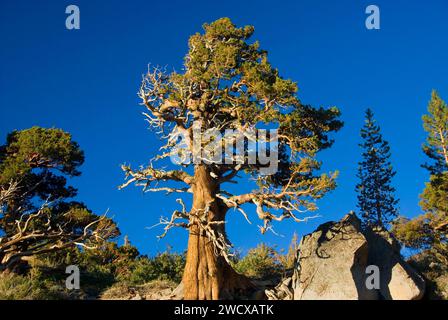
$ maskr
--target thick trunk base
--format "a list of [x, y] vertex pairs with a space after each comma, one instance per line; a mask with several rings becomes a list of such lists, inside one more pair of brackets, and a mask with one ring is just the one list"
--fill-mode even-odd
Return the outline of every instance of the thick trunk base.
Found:
[[[189, 237], [186, 264], [183, 277], [183, 281], [184, 299], [193, 300], [201, 299], [199, 300], [235, 299], [246, 296], [253, 289], [253, 285], [248, 278], [235, 272], [233, 269], [221, 255], [215, 253], [213, 244], [197, 224], [197, 220], [191, 219], [192, 224], [189, 230]], [[224, 222], [226, 211], [223, 207], [219, 205], [219, 201], [216, 195], [219, 190], [219, 185], [214, 178], [212, 178], [209, 169], [205, 165], [200, 165], [195, 168], [195, 172], [193, 188], [193, 206], [190, 214], [208, 222]], [[225, 236], [224, 223], [213, 225], [213, 229], [218, 233]]]
[[183, 295], [185, 300], [207, 300], [230, 299], [242, 299], [251, 296], [255, 289], [254, 286], [248, 278], [237, 273], [227, 262], [222, 256], [216, 256], [214, 252], [213, 245], [205, 236], [199, 234], [194, 230], [190, 230], [186, 265], [183, 278]]

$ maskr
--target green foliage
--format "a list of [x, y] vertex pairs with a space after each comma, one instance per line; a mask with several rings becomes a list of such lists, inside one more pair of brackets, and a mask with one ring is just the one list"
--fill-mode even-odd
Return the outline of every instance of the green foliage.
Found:
[[422, 200], [420, 204], [423, 210], [427, 212], [432, 212], [442, 220], [447, 221], [448, 209], [448, 117], [448, 106], [438, 95], [436, 91], [433, 91], [431, 99], [428, 106], [428, 114], [422, 117], [424, 127], [428, 134], [427, 140], [422, 149], [432, 162], [423, 165], [430, 173], [430, 181], [426, 184], [426, 188], [421, 196]]
[[[161, 138], [167, 140], [163, 153], [154, 159], [162, 159], [171, 154], [188, 154], [186, 150], [180, 150], [171, 138], [176, 133], [191, 133], [194, 124], [201, 123], [201, 130], [215, 129], [224, 134], [226, 130], [235, 130], [241, 133], [260, 128], [277, 128], [280, 163], [277, 174], [272, 176], [261, 174], [268, 164], [259, 162], [251, 163], [246, 152], [236, 156], [230, 155], [231, 161], [225, 164], [200, 163], [206, 170], [217, 176], [216, 183], [220, 185], [243, 170], [247, 178], [253, 177], [259, 189], [252, 191], [259, 202], [248, 201], [258, 206], [259, 218], [265, 221], [261, 231], [265, 232], [276, 214], [280, 212], [282, 219], [292, 217], [299, 221], [293, 214], [317, 209], [315, 201], [335, 188], [337, 173], [326, 174], [321, 172], [321, 163], [316, 158], [317, 152], [331, 146], [333, 141], [329, 136], [344, 125], [339, 119], [340, 111], [336, 107], [318, 108], [302, 104], [297, 96], [298, 87], [296, 82], [282, 77], [278, 69], [269, 63], [267, 51], [260, 48], [259, 42], [253, 40], [254, 26], [236, 27], [229, 18], [225, 17], [203, 26], [203, 32], [192, 35], [188, 41], [189, 49], [185, 59], [185, 67], [182, 73], [175, 72], [168, 74], [158, 68], [150, 68], [144, 78], [139, 93], [150, 125], [159, 132], [169, 133]], [[186, 171], [180, 170], [166, 171], [154, 168], [155, 160], [150, 167], [135, 171], [128, 166], [122, 166], [128, 180], [122, 188], [133, 182], [149, 191], [164, 190], [160, 188], [150, 188], [154, 182], [172, 180], [189, 184], [190, 179], [185, 179]], [[268, 152], [276, 153], [274, 139], [270, 136], [266, 147]], [[203, 150], [211, 145], [207, 140], [198, 147]], [[192, 150], [193, 145], [185, 147], [194, 155], [201, 150]], [[186, 167], [194, 165], [196, 161], [182, 164]], [[246, 138], [245, 150], [250, 147]], [[281, 192], [287, 186], [288, 192]]]
[[391, 155], [389, 145], [387, 141], [383, 139], [379, 126], [374, 119], [373, 112], [367, 108], [365, 124], [361, 130], [361, 136], [364, 142], [359, 145], [363, 149], [362, 160], [359, 164], [358, 172], [357, 176], [360, 181], [356, 187], [358, 202], [358, 206], [365, 225], [385, 227], [398, 216], [397, 206], [398, 202], [394, 195], [395, 189], [392, 185], [392, 179], [396, 174], [389, 159]]
[[38, 299], [42, 296], [43, 290], [29, 277], [22, 276], [16, 275], [12, 273], [0, 273], [0, 300], [13, 300]]
[[67, 177], [80, 176], [79, 166], [84, 162], [84, 154], [77, 143], [73, 141], [70, 134], [59, 129], [34, 127], [26, 130], [12, 132], [7, 137], [6, 145], [0, 146], [0, 190], [14, 189], [8, 198], [0, 201], [0, 231], [3, 235], [0, 245], [0, 270], [7, 268], [11, 270], [20, 263], [22, 257], [31, 256], [57, 250], [62, 250], [77, 243], [83, 243], [91, 246], [117, 236], [119, 232], [112, 220], [107, 218], [102, 218], [94, 214], [83, 204], [68, 200], [77, 194], [77, 190], [67, 184]]
[[233, 268], [238, 272], [254, 279], [267, 279], [280, 278], [289, 274], [293, 270], [295, 266], [298, 247], [298, 237], [296, 233], [294, 233], [288, 249], [286, 253], [282, 250], [277, 250], [275, 247], [262, 243], [251, 249], [248, 252], [245, 256], [236, 255], [233, 260], [232, 263]]
[[75, 176], [81, 174], [77, 169], [84, 161], [84, 155], [78, 144], [71, 140], [71, 135], [60, 129], [47, 129], [39, 127], [32, 127], [32, 128], [20, 131], [14, 131], [8, 135], [6, 145], [0, 148], [0, 169], [1, 175], [0, 184], [8, 183], [11, 179], [15, 179], [19, 176], [24, 176], [31, 173], [33, 169], [38, 168], [55, 169], [66, 175]]
[[409, 248], [420, 249], [430, 249], [434, 244], [434, 239], [432, 235], [431, 228], [430, 224], [432, 220], [432, 216], [429, 214], [425, 215], [421, 215], [413, 219], [408, 219], [404, 217], [400, 217], [393, 223], [393, 227], [392, 231], [399, 240]]
[[[125, 299], [134, 296], [137, 291], [142, 296], [156, 294], [158, 290], [169, 288], [175, 288], [182, 279], [183, 270], [185, 265], [185, 254], [172, 253], [168, 251], [149, 257], [139, 254], [137, 249], [128, 243], [122, 247], [113, 242], [108, 242], [96, 250], [80, 250], [74, 247], [37, 256], [31, 259], [29, 272], [20, 275], [6, 272], [0, 273], [0, 300], [5, 299], [77, 299], [96, 298], [100, 297], [104, 299]], [[249, 250], [248, 254], [235, 260], [233, 265], [237, 271], [255, 279], [267, 279], [280, 278], [293, 269], [297, 247], [297, 236], [295, 235], [288, 250], [285, 254], [265, 244], [260, 244], [256, 248]], [[76, 265], [80, 268], [81, 276], [81, 289], [72, 291], [65, 288], [65, 280], [67, 276], [64, 269], [69, 265]]]
[[64, 282], [59, 283], [47, 280], [35, 275], [20, 275], [13, 273], [0, 273], [0, 300], [48, 300], [69, 299], [74, 298], [62, 285]]
[[67, 185], [66, 176], [76, 176], [80, 175], [78, 168], [84, 161], [84, 154], [77, 143], [71, 140], [71, 135], [59, 129], [48, 129], [37, 127], [32, 128], [20, 131], [14, 131], [7, 136], [6, 144], [0, 147], [0, 185], [5, 186], [14, 181], [20, 181], [21, 195], [26, 195], [25, 199], [21, 199], [21, 206], [32, 207], [32, 199], [36, 197], [42, 200], [48, 200], [52, 201], [56, 199], [72, 197], [76, 195], [76, 189]]
[[284, 254], [277, 254], [277, 258], [285, 271], [292, 270], [295, 266], [297, 256], [298, 246], [298, 236], [295, 232], [289, 246], [288, 251]]
[[[276, 68], [272, 67], [268, 60], [267, 51], [260, 49], [257, 41], [252, 43], [248, 41], [254, 33], [254, 26], [236, 27], [229, 18], [221, 18], [210, 24], [203, 24], [204, 34], [197, 33], [189, 39], [189, 52], [186, 58], [186, 73], [182, 75], [176, 74], [171, 80], [175, 88], [180, 87], [180, 82], [184, 83], [199, 84], [197, 103], [193, 103], [192, 112], [198, 107], [201, 113], [197, 115], [205, 120], [214, 115], [221, 122], [225, 120], [229, 123], [228, 128], [239, 128], [244, 125], [255, 126], [260, 123], [270, 123], [278, 126], [280, 135], [281, 157], [285, 158], [285, 164], [281, 169], [290, 172], [300, 168], [302, 174], [296, 174], [296, 179], [301, 181], [300, 187], [307, 188], [314, 185], [317, 191], [312, 195], [317, 197], [335, 186], [333, 181], [325, 178], [328, 176], [312, 176], [311, 171], [320, 169], [320, 163], [313, 158], [318, 150], [331, 146], [332, 142], [328, 137], [328, 133], [339, 130], [343, 123], [336, 119], [340, 116], [340, 111], [334, 107], [329, 109], [317, 108], [301, 104], [296, 95], [298, 88], [296, 83], [288, 79], [283, 79]], [[289, 179], [279, 179], [284, 172], [279, 172], [275, 178], [266, 180], [266, 184], [285, 185]], [[291, 152], [300, 154], [303, 161], [297, 162], [291, 158]], [[258, 170], [257, 166], [245, 166], [246, 172], [254, 173]], [[211, 127], [215, 126], [219, 127], [219, 123], [210, 123]], [[316, 187], [320, 183], [324, 188]]]
[[80, 269], [83, 284], [82, 288], [88, 295], [97, 296], [103, 290], [112, 285], [120, 279], [127, 279], [130, 275], [137, 258], [140, 256], [138, 250], [131, 245], [119, 246], [114, 242], [106, 242], [97, 248], [89, 250], [81, 250], [75, 247], [41, 256], [35, 263], [33, 270], [43, 270], [45, 275], [53, 280], [61, 278], [66, 278], [65, 269], [66, 265], [77, 265]]
[[103, 291], [112, 286], [129, 286], [142, 285], [155, 280], [164, 280], [179, 283], [182, 277], [183, 269], [185, 265], [185, 254], [172, 253], [168, 251], [161, 253], [153, 257], [148, 257], [140, 254], [136, 248], [128, 243], [126, 245], [120, 246], [113, 242], [107, 242], [97, 249], [82, 251], [76, 248], [72, 248], [65, 250], [43, 255], [34, 261], [31, 274], [43, 281], [60, 285], [66, 279], [65, 268], [68, 265], [77, 265], [80, 269], [82, 282], [80, 295], [95, 297], [99, 296]]
[[424, 153], [428, 156], [431, 161], [422, 165], [430, 172], [430, 181], [426, 183], [425, 188], [421, 196], [420, 206], [425, 213], [413, 219], [401, 219], [396, 222], [394, 229], [398, 239], [405, 245], [409, 247], [421, 250], [426, 250], [426, 254], [431, 254], [434, 259], [448, 265], [448, 236], [447, 238], [448, 213], [448, 108], [446, 103], [433, 91], [428, 107], [428, 113], [422, 117], [424, 127], [428, 134], [427, 140], [423, 147]]
[[430, 211], [437, 215], [440, 215], [442, 221], [444, 215], [446, 220], [446, 214], [448, 211], [448, 201], [444, 201], [448, 198], [448, 171], [445, 171], [438, 174], [431, 175], [429, 182], [425, 183], [425, 188], [422, 194], [420, 195], [421, 199], [420, 204], [421, 208], [425, 211]]
[[133, 263], [130, 274], [126, 277], [122, 279], [132, 284], [143, 284], [155, 280], [169, 280], [178, 283], [181, 281], [184, 267], [185, 267], [185, 255], [167, 252], [159, 254], [152, 258], [142, 257], [138, 259]]
[[423, 166], [428, 169], [431, 175], [436, 175], [447, 171], [448, 163], [448, 109], [447, 105], [440, 97], [435, 90], [433, 90], [430, 101], [428, 105], [428, 113], [422, 117], [424, 129], [428, 134], [426, 143], [423, 146], [423, 151], [432, 161], [432, 163], [427, 163]]
[[[254, 26], [236, 27], [229, 18], [221, 18], [210, 24], [203, 24], [204, 34], [197, 33], [189, 39], [189, 52], [186, 57], [186, 74], [171, 74], [171, 81], [174, 87], [166, 87], [171, 96], [178, 98], [175, 88], [181, 88], [184, 83], [198, 84], [198, 94], [197, 103], [192, 106], [193, 111], [198, 107], [202, 111], [200, 116], [205, 119], [214, 114], [220, 119], [225, 119], [229, 121], [229, 128], [244, 124], [255, 125], [261, 122], [279, 124], [279, 129], [282, 134], [292, 138], [292, 141], [280, 139], [298, 152], [314, 154], [319, 148], [330, 147], [331, 141], [326, 134], [338, 130], [343, 124], [336, 119], [340, 116], [340, 111], [335, 107], [329, 109], [317, 108], [301, 104], [296, 95], [298, 88], [296, 83], [291, 80], [282, 78], [276, 68], [272, 67], [268, 60], [267, 51], [260, 49], [257, 41], [250, 44], [249, 40], [253, 34]], [[215, 122], [209, 125], [214, 126]]]
[[236, 271], [249, 277], [257, 279], [262, 279], [268, 277], [281, 276], [283, 270], [279, 260], [278, 259], [278, 255], [274, 248], [268, 246], [262, 243], [255, 248], [248, 251], [247, 255], [245, 256], [234, 264], [234, 267]]
[[169, 280], [177, 282], [181, 282], [182, 273], [185, 262], [185, 256], [182, 254], [172, 253], [168, 251], [149, 258], [145, 256], [140, 255], [137, 249], [130, 245], [118, 246], [114, 243], [110, 242], [97, 250], [90, 250], [79, 253], [78, 261], [81, 269], [92, 276], [96, 275], [100, 278], [104, 275], [110, 275], [106, 280], [128, 282], [132, 284], [142, 284], [154, 280]]

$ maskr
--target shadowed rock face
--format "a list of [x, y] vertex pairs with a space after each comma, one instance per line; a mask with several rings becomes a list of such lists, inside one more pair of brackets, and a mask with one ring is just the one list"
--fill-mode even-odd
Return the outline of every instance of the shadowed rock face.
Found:
[[400, 246], [397, 240], [389, 233], [383, 230], [366, 230], [364, 233], [369, 245], [369, 251], [368, 256], [369, 264], [373, 264], [378, 266], [380, 270], [380, 287], [379, 291], [383, 299], [390, 300], [417, 300], [422, 298], [424, 294], [425, 284], [423, 279], [408, 263], [404, 261], [400, 254]]
[[[292, 277], [284, 281], [274, 289], [266, 291], [266, 295], [271, 299], [320, 300], [354, 300], [401, 299], [405, 300], [420, 299], [424, 292], [424, 281], [400, 256], [400, 247], [398, 243], [387, 231], [373, 230], [362, 231], [359, 219], [351, 212], [338, 222], [328, 222], [318, 227], [316, 231], [302, 238], [297, 254], [296, 268]], [[376, 265], [379, 269], [379, 289], [368, 289], [366, 285], [367, 276], [366, 269], [368, 265]]]

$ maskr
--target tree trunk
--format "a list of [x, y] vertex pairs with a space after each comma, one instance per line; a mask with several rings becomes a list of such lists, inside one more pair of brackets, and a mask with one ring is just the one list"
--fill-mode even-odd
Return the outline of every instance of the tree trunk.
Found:
[[[248, 278], [235, 272], [222, 256], [216, 256], [213, 244], [199, 228], [196, 224], [190, 227], [185, 270], [183, 275], [184, 299], [189, 300], [205, 300], [230, 299], [245, 295], [249, 291], [253, 289], [253, 285]], [[224, 221], [226, 212], [219, 204], [215, 194], [219, 191], [219, 185], [210, 175], [210, 173], [204, 165], [198, 165], [195, 169], [195, 177], [193, 188], [193, 203], [192, 212], [197, 212], [202, 213], [208, 204], [209, 210], [206, 219], [209, 221]], [[224, 224], [215, 225], [216, 230], [224, 232]]]

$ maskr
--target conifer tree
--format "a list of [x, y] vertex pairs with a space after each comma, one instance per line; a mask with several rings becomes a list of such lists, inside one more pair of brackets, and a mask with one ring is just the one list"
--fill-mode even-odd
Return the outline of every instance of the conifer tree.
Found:
[[[203, 33], [197, 33], [189, 38], [189, 50], [185, 58], [184, 72], [167, 74], [158, 68], [150, 69], [144, 77], [139, 93], [149, 124], [161, 133], [166, 142], [160, 153], [146, 168], [134, 169], [129, 166], [122, 166], [128, 178], [122, 188], [132, 183], [142, 186], [147, 191], [183, 192], [192, 193], [192, 206], [188, 211], [182, 199], [178, 199], [181, 209], [174, 212], [170, 218], [161, 220], [167, 231], [175, 225], [189, 229], [189, 236], [185, 270], [183, 275], [184, 299], [212, 299], [233, 298], [252, 287], [250, 281], [232, 269], [229, 258], [230, 243], [225, 232], [226, 215], [229, 210], [239, 212], [249, 221], [253, 215], [261, 220], [260, 231], [264, 232], [272, 228], [272, 222], [290, 218], [298, 222], [305, 220], [298, 215], [316, 209], [315, 201], [334, 188], [336, 174], [327, 175], [319, 172], [321, 164], [316, 158], [317, 151], [331, 147], [332, 141], [329, 135], [342, 126], [337, 108], [315, 108], [301, 103], [297, 96], [297, 83], [281, 77], [279, 71], [269, 63], [267, 52], [261, 49], [258, 42], [250, 40], [255, 28], [251, 26], [238, 28], [227, 17], [205, 25]], [[279, 153], [273, 162], [278, 168], [275, 174], [262, 174], [265, 164], [248, 160], [249, 135], [245, 139], [245, 150], [235, 153], [233, 136], [218, 137], [228, 131], [247, 134], [261, 126], [270, 126], [278, 129], [278, 151], [275, 150], [274, 135], [266, 137], [270, 154]], [[174, 170], [162, 170], [159, 160], [170, 158], [175, 154], [207, 154], [211, 144], [230, 145], [230, 152], [218, 153], [218, 162], [208, 157], [204, 161], [180, 162]], [[230, 192], [227, 186], [228, 182], [237, 182], [238, 177], [254, 179], [257, 184], [251, 192], [245, 193]], [[195, 139], [195, 124], [198, 124], [200, 134], [215, 131], [214, 139]], [[180, 133], [185, 139], [184, 149], [180, 149], [176, 143]], [[253, 205], [254, 212], [246, 212], [247, 205]], [[219, 161], [222, 154], [229, 161]], [[174, 183], [183, 185], [178, 187]]]
[[367, 108], [365, 123], [361, 131], [361, 135], [363, 142], [359, 145], [363, 149], [362, 160], [359, 164], [357, 176], [360, 180], [356, 187], [358, 201], [358, 205], [364, 225], [375, 227], [387, 227], [390, 222], [397, 216], [397, 205], [398, 201], [394, 196], [395, 189], [392, 185], [392, 179], [396, 173], [393, 169], [390, 159], [391, 154], [389, 145], [387, 141], [383, 139], [379, 125], [377, 124], [372, 111]]
[[63, 250], [78, 245], [87, 248], [92, 248], [110, 238], [118, 235], [118, 229], [111, 219], [95, 215], [82, 203], [69, 200], [77, 195], [77, 190], [68, 184], [67, 177], [80, 176], [79, 166], [84, 162], [84, 154], [77, 143], [73, 141], [70, 134], [59, 129], [47, 129], [39, 127], [34, 127], [20, 131], [14, 131], [7, 136], [6, 145], [0, 145], [0, 270], [15, 270], [27, 257]]
[[413, 219], [407, 219], [403, 218], [398, 221], [394, 227], [394, 231], [398, 238], [407, 246], [414, 249], [427, 250], [432, 256], [446, 265], [448, 264], [448, 154], [448, 106], [440, 97], [435, 90], [433, 91], [428, 107], [428, 113], [422, 117], [424, 129], [428, 134], [426, 142], [423, 146], [424, 153], [428, 156], [431, 161], [424, 164], [423, 167], [429, 171], [430, 177], [421, 196], [420, 206], [425, 213]]
[[424, 128], [428, 134], [426, 143], [423, 146], [423, 151], [432, 161], [423, 165], [430, 173], [430, 182], [426, 184], [426, 188], [421, 196], [422, 200], [421, 205], [423, 210], [427, 212], [433, 212], [437, 214], [444, 213], [445, 217], [448, 212], [448, 109], [447, 105], [439, 96], [434, 89], [428, 108], [428, 113], [422, 117]]

